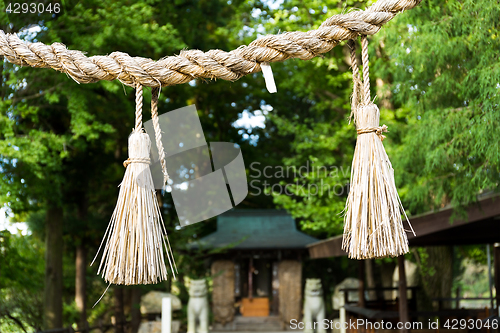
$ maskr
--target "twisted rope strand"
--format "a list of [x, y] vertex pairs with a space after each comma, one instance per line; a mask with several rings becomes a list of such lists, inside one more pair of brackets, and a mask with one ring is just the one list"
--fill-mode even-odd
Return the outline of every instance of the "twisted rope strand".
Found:
[[143, 87], [140, 83], [136, 83], [136, 97], [135, 126], [135, 131], [140, 131], [142, 127], [142, 115], [143, 95]]
[[350, 50], [351, 67], [353, 72], [353, 92], [351, 98], [351, 113], [349, 117], [349, 123], [356, 112], [355, 111], [359, 103], [360, 98], [362, 94], [361, 87], [361, 79], [359, 73], [359, 69], [357, 61], [356, 52], [356, 41], [351, 39], [348, 43]]
[[[135, 127], [132, 133], [138, 133], [142, 131], [142, 117], [143, 95], [143, 86], [138, 82], [135, 86], [136, 90], [135, 101], [136, 101], [135, 120]], [[143, 163], [150, 164], [150, 158], [129, 158], [123, 162], [123, 165], [126, 169], [129, 164], [134, 163]]]
[[6, 34], [0, 29], [0, 56], [5, 56], [9, 62], [18, 65], [53, 69], [65, 73], [79, 83], [92, 83], [101, 80], [120, 80], [124, 85], [133, 86], [137, 83], [151, 87], [168, 86], [186, 83], [195, 78], [221, 79], [234, 81], [245, 75], [260, 71], [260, 63], [282, 61], [292, 58], [307, 60], [329, 51], [342, 41], [356, 38], [360, 35], [372, 35], [378, 32], [381, 27], [402, 11], [413, 8], [419, 4], [422, 0], [380, 0], [364, 11], [360, 10], [333, 16], [324, 21], [318, 29], [305, 32], [298, 31], [266, 36], [253, 41], [247, 46], [242, 46], [232, 51], [212, 50], [205, 52], [198, 50], [184, 50], [177, 56], [169, 56], [157, 61], [140, 57], [133, 57], [121, 52], [114, 52], [107, 56], [98, 56], [86, 57], [83, 52], [76, 50], [69, 50], [61, 43], [46, 44], [22, 42], [16, 35]]
[[158, 110], [159, 88], [155, 86], [152, 90], [151, 111], [152, 115], [152, 119], [155, 135], [155, 139], [158, 150], [159, 158], [161, 164], [162, 170], [164, 177], [164, 181], [163, 185], [165, 185], [169, 179], [169, 175], [168, 174], [166, 165], [164, 148], [162, 142], [161, 133], [161, 129], [159, 123]]
[[367, 35], [366, 37], [365, 35], [361, 37], [362, 50], [362, 54], [363, 76], [363, 90], [364, 104], [367, 105], [370, 103], [370, 90], [369, 67], [368, 46]]

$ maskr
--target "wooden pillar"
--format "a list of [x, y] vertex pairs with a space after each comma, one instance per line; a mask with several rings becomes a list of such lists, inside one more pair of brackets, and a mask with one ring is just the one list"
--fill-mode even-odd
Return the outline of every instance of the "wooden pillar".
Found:
[[234, 292], [235, 286], [235, 267], [234, 262], [227, 260], [217, 260], [212, 263], [211, 270], [211, 274], [213, 279], [212, 302], [212, 307], [211, 309], [214, 317], [214, 321], [223, 325], [232, 321], [233, 321], [235, 309], [234, 305], [235, 301], [235, 296]]
[[375, 283], [374, 272], [374, 259], [366, 259], [365, 262], [366, 284], [367, 289], [373, 289], [368, 291], [368, 299], [369, 301], [373, 301], [377, 300], [376, 290], [372, 290], [376, 287]]
[[295, 319], [300, 321], [302, 306], [302, 266], [300, 262], [293, 260], [284, 260], [279, 262], [278, 266], [279, 294], [279, 314], [283, 324], [288, 325], [290, 324], [290, 320]]
[[358, 272], [358, 276], [359, 282], [360, 282], [358, 291], [359, 293], [359, 301], [358, 306], [361, 307], [365, 307], [365, 296], [364, 298], [365, 292], [365, 260], [359, 260]]
[[495, 243], [493, 249], [494, 247], [494, 282], [497, 293], [496, 291], [496, 297], [497, 315], [499, 315], [500, 317], [500, 305], [499, 307], [500, 301], [500, 243]]
[[279, 262], [273, 262], [272, 267], [272, 302], [271, 307], [272, 311], [271, 311], [273, 315], [278, 316], [279, 314]]
[[253, 258], [252, 256], [249, 260], [248, 279], [248, 297], [251, 301], [253, 297], [253, 273], [254, 269], [253, 264]]
[[[404, 255], [398, 256], [399, 284], [398, 282], [399, 296], [399, 314], [400, 322], [404, 324], [409, 321], [408, 314], [407, 288], [406, 276], [405, 272]], [[399, 332], [405, 333], [409, 331], [403, 327]]]

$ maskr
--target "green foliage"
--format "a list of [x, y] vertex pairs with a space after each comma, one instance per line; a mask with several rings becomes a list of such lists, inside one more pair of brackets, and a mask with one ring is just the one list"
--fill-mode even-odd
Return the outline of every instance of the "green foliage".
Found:
[[[453, 286], [454, 290], [459, 290], [461, 297], [490, 297], [487, 255], [486, 247], [491, 245], [474, 246], [468, 245], [455, 247], [455, 268]], [[461, 301], [460, 307], [482, 308], [491, 306], [490, 301], [485, 299], [478, 301]]]
[[487, 265], [487, 253], [485, 247], [490, 245], [481, 246], [481, 247], [470, 245], [465, 245], [463, 246], [457, 247], [461, 257], [466, 258], [473, 262], [477, 264], [486, 265]]
[[497, 4], [488, 1], [439, 2], [435, 1], [425, 1], [418, 7], [401, 15], [374, 39], [383, 46], [380, 51], [385, 57], [376, 61], [377, 74], [391, 81], [390, 87], [395, 104], [406, 111], [406, 124], [401, 146], [397, 148], [394, 161], [404, 201], [413, 214], [450, 203], [455, 206], [468, 204], [476, 200], [476, 195], [484, 191], [497, 190], [500, 172], [500, 149], [497, 138], [500, 134], [497, 124], [500, 120], [498, 109], [500, 101], [500, 40], [498, 33], [500, 26], [500, 12]]
[[430, 266], [428, 261], [429, 257], [429, 254], [425, 247], [419, 247], [415, 249], [415, 255], [418, 259], [419, 269], [420, 274], [424, 277], [429, 276], [433, 277], [436, 273], [436, 267]]
[[43, 259], [44, 253], [42, 244], [36, 237], [30, 236], [15, 235], [6, 230], [0, 231], [0, 276], [1, 274], [0, 284], [0, 330], [8, 332], [17, 332], [21, 330], [39, 330], [42, 326], [42, 305], [43, 285], [44, 263]]

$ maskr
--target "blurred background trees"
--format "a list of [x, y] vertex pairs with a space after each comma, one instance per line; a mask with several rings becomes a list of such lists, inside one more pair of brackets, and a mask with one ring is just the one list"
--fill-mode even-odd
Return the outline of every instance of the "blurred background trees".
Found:
[[[112, 212], [124, 170], [121, 164], [127, 156], [127, 137], [133, 125], [134, 92], [117, 81], [78, 85], [65, 75], [51, 70], [15, 66], [2, 59], [0, 95], [0, 198], [12, 221], [28, 222], [31, 232], [24, 236], [3, 231], [0, 236], [0, 330], [29, 330], [73, 325], [82, 328], [101, 320], [137, 313], [137, 308], [126, 310], [124, 304], [152, 287], [111, 288], [96, 308], [91, 307], [107, 287], [89, 264], [97, 250]], [[497, 189], [500, 175], [499, 123], [500, 81], [499, 41], [500, 10], [495, 2], [466, 0], [459, 3], [424, 0], [419, 7], [401, 14], [370, 39], [371, 77], [382, 120], [390, 130], [385, 146], [392, 161], [401, 198], [409, 214], [416, 214], [453, 204], [458, 213], [480, 193]], [[356, 135], [353, 124], [348, 124], [352, 75], [346, 43], [342, 43], [324, 56], [307, 61], [292, 60], [272, 65], [279, 93], [268, 95], [260, 72], [234, 82], [194, 80], [188, 84], [163, 88], [158, 112], [162, 113], [195, 103], [208, 141], [231, 141], [241, 146], [248, 171], [250, 193], [240, 208], [286, 208], [297, 220], [303, 231], [321, 238], [342, 233], [342, 210], [346, 199]], [[325, 18], [354, 7], [363, 8], [373, 2], [343, 1], [176, 0], [171, 2], [114, 0], [110, 1], [62, 1], [60, 14], [26, 15], [5, 14], [6, 2], [0, 3], [0, 28], [6, 32], [17, 33], [25, 40], [47, 43], [59, 42], [92, 55], [103, 55], [116, 51], [154, 59], [179, 53], [183, 48], [231, 50], [264, 34], [317, 28]], [[168, 192], [162, 202], [165, 222], [180, 270], [179, 280], [153, 287], [176, 291], [186, 300], [183, 277], [201, 277], [207, 273], [202, 256], [185, 255], [183, 245], [215, 229], [212, 220], [181, 229]], [[459, 263], [465, 259], [485, 263], [476, 248], [415, 250], [412, 256], [421, 266], [422, 279], [434, 279], [454, 268], [440, 266], [435, 258], [449, 257]], [[353, 273], [346, 258], [307, 263], [305, 271], [322, 277], [331, 292], [338, 281]], [[460, 265], [456, 264], [445, 293], [451, 292], [454, 277], [460, 284]], [[145, 89], [145, 122], [148, 118], [150, 90]], [[376, 273], [392, 262], [376, 260]], [[280, 167], [292, 170], [285, 175], [277, 173]], [[264, 166], [274, 171], [264, 175]]]

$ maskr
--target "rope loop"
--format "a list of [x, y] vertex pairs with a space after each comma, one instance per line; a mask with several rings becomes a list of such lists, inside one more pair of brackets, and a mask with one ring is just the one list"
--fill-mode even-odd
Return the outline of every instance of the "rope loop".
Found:
[[351, 114], [349, 119], [351, 119], [357, 108], [361, 104], [366, 105], [370, 104], [370, 90], [369, 67], [368, 45], [367, 36], [363, 35], [361, 38], [362, 70], [362, 80], [361, 77], [356, 55], [356, 43], [354, 39], [349, 40], [348, 45], [350, 49], [350, 57], [353, 74], [353, 91], [351, 99]]

